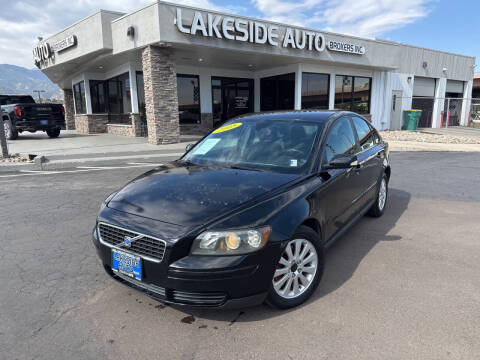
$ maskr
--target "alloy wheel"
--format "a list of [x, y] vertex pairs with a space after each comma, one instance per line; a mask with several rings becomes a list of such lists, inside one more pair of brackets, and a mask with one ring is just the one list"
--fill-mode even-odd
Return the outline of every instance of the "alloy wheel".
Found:
[[277, 265], [272, 282], [274, 290], [281, 298], [292, 299], [297, 297], [304, 293], [312, 284], [318, 268], [318, 257], [316, 249], [310, 241], [305, 239], [294, 239], [288, 243]]
[[386, 201], [387, 193], [387, 187], [385, 178], [382, 178], [382, 180], [380, 186], [378, 197], [378, 207], [380, 211], [383, 211]]

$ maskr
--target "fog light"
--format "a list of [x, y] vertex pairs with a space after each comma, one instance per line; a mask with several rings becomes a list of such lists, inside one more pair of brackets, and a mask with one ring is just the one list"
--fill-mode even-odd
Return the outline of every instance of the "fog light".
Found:
[[239, 248], [240, 244], [240, 239], [236, 234], [232, 233], [228, 235], [225, 240], [226, 246], [230, 249], [234, 250]]

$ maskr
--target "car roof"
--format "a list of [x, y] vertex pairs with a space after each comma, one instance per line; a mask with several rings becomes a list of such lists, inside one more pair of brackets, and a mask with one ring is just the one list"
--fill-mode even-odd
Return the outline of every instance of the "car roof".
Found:
[[319, 122], [323, 124], [327, 122], [332, 118], [336, 118], [342, 114], [346, 114], [350, 112], [336, 110], [289, 110], [285, 111], [277, 111], [254, 113], [242, 115], [234, 119], [253, 120], [277, 120], [306, 121]]

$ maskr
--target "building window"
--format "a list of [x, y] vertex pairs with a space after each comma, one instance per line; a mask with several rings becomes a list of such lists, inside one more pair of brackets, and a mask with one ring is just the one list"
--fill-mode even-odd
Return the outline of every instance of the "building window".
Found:
[[294, 109], [295, 83], [295, 73], [290, 73], [282, 75], [265, 78], [262, 78], [260, 84], [261, 106], [261, 111], [286, 110], [290, 110]]
[[73, 86], [74, 97], [75, 103], [75, 110], [76, 114], [85, 114], [86, 112], [86, 107], [85, 88], [84, 81], [81, 81]]
[[92, 113], [106, 113], [107, 111], [105, 97], [105, 83], [102, 81], [90, 80], [90, 91], [92, 107]]
[[129, 73], [125, 73], [118, 76], [104, 81], [90, 80], [90, 90], [92, 102], [92, 113], [103, 113], [107, 112], [113, 114], [123, 114], [132, 112], [131, 95], [131, 90]]
[[178, 109], [179, 113], [179, 120], [180, 124], [198, 124], [201, 122], [200, 107], [200, 99], [199, 76], [193, 75], [184, 75], [178, 74], [177, 77]]
[[335, 108], [349, 111], [353, 111], [362, 114], [370, 114], [371, 78], [365, 77], [358, 77], [337, 75], [335, 80]]
[[320, 109], [329, 109], [329, 81], [330, 77], [328, 74], [308, 73], [302, 73], [302, 109], [307, 109], [311, 108]]
[[141, 116], [146, 116], [146, 107], [145, 98], [144, 83], [143, 72], [136, 72], [137, 93], [139, 112]]

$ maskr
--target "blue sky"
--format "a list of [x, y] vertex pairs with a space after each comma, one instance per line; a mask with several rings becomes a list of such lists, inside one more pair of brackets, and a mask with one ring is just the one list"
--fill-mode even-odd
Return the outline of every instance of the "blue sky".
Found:
[[[171, 2], [271, 20], [302, 26], [372, 38], [380, 38], [450, 52], [473, 56], [480, 58], [480, 34], [476, 26], [480, 12], [480, 0], [242, 0], [171, 0]], [[0, 29], [0, 62], [33, 68], [31, 50], [38, 36], [46, 37], [102, 8], [103, 9], [130, 12], [153, 2], [152, 0], [77, 0], [73, 1], [57, 0], [0, 0]], [[480, 72], [478, 67], [475, 72]]]
[[[473, 56], [477, 57], [477, 64], [480, 57], [480, 31], [479, 27], [480, 1], [476, 0], [456, 0], [446, 1], [445, 0], [436, 2], [431, 5], [429, 14], [424, 18], [401, 28], [382, 34], [381, 38], [433, 49]], [[476, 72], [480, 72], [480, 68], [476, 68]]]

